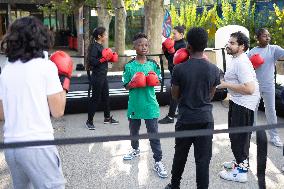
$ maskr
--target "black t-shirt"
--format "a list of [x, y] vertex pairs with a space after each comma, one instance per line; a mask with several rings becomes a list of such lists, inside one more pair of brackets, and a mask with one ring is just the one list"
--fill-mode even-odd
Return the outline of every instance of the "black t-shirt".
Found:
[[220, 73], [218, 67], [204, 59], [197, 59], [191, 58], [186, 62], [179, 64], [174, 67], [172, 79], [172, 84], [178, 86], [180, 90], [179, 109], [178, 122], [185, 124], [203, 123], [208, 122], [213, 122], [212, 107], [210, 95], [212, 88], [220, 84]]
[[[171, 54], [166, 51], [165, 54], [164, 52], [166, 58], [168, 61], [168, 68], [171, 73], [174, 67], [173, 60], [174, 54], [175, 53]], [[186, 43], [184, 39], [182, 39], [178, 41], [175, 41], [174, 47], [175, 51], [176, 51], [182, 48], [186, 48]]]

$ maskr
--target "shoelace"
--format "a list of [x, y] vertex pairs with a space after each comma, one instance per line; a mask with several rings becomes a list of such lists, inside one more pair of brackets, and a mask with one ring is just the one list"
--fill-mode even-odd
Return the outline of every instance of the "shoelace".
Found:
[[114, 118], [113, 120], [113, 116], [110, 117], [110, 122], [112, 123], [117, 122]]
[[158, 163], [159, 167], [160, 167], [161, 171], [165, 171], [165, 167], [163, 163], [159, 162], [161, 163]]
[[280, 138], [279, 137], [275, 137], [275, 141], [279, 143], [281, 143]]
[[138, 154], [138, 151], [136, 150], [131, 150], [130, 149], [129, 154], [133, 154], [134, 155]]

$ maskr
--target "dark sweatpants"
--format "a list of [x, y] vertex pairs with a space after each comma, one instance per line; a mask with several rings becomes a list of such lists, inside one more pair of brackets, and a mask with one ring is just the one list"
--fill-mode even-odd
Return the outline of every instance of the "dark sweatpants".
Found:
[[[153, 153], [153, 157], [156, 163], [162, 160], [162, 152], [161, 148], [160, 139], [150, 139], [150, 145]], [[129, 119], [129, 123], [130, 135], [133, 136], [138, 136], [141, 124], [141, 119]], [[153, 118], [155, 119], [145, 119], [146, 129], [147, 127], [147, 133], [158, 133], [158, 125], [157, 118]], [[137, 150], [139, 147], [139, 141], [137, 140], [132, 140], [131, 143], [132, 148]]]
[[93, 118], [98, 107], [101, 102], [103, 103], [104, 107], [104, 117], [109, 119], [110, 115], [109, 94], [109, 88], [108, 84], [107, 77], [97, 77], [92, 80], [92, 94], [89, 102], [88, 113], [88, 119], [89, 121], [93, 121]]
[[[178, 104], [176, 100], [173, 99], [171, 93], [170, 94], [170, 100], [169, 109], [168, 116], [172, 118], [174, 118]], [[172, 70], [170, 70], [171, 78], [172, 76]]]
[[[212, 155], [212, 140], [213, 136], [212, 135], [208, 136], [193, 137], [183, 138], [175, 138], [175, 151], [172, 168], [172, 178], [171, 183], [173, 188], [179, 188], [182, 176], [187, 159], [190, 148], [193, 143], [194, 147], [194, 154], [196, 166], [196, 177], [197, 189], [207, 189], [209, 185], [209, 166]], [[201, 129], [214, 129], [214, 123], [210, 122], [208, 123], [188, 124], [186, 125], [178, 123], [176, 125], [176, 131], [192, 130]]]
[[[254, 118], [254, 111], [253, 111], [242, 106], [236, 104], [232, 101], [229, 101], [228, 123], [228, 128], [240, 127], [244, 127], [253, 126]], [[234, 155], [235, 159], [238, 164], [249, 158], [249, 153], [250, 141], [251, 133], [239, 133], [235, 134], [229, 134], [230, 139], [231, 143], [231, 148]]]

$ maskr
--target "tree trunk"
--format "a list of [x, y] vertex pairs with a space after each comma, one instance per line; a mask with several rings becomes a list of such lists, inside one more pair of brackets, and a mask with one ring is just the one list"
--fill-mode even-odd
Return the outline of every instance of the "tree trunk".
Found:
[[[127, 15], [125, 7], [124, 0], [112, 0], [113, 7], [115, 11], [115, 51], [120, 55], [124, 55], [125, 53], [125, 39], [126, 15]], [[125, 58], [120, 57], [119, 60], [119, 62], [114, 64], [112, 68], [113, 71], [118, 71], [122, 69], [125, 62], [126, 61]]]
[[75, 10], [74, 13], [74, 20], [76, 28], [76, 33], [77, 35], [73, 37], [77, 37], [78, 45], [78, 50], [77, 48], [78, 55], [83, 55], [82, 46], [83, 42], [83, 38], [79, 33], [79, 8]]
[[[97, 7], [100, 7], [97, 9], [98, 17], [98, 26], [102, 26], [106, 28], [106, 32], [109, 33], [109, 27], [111, 20], [112, 16], [110, 14], [108, 9], [107, 8], [107, 1], [105, 0], [97, 0]], [[103, 45], [106, 47], [108, 47], [108, 41]]]
[[144, 30], [148, 37], [150, 54], [156, 54], [161, 53], [162, 33], [162, 27], [164, 15], [164, 9], [163, 0], [144, 0], [145, 21], [145, 26]]
[[88, 55], [88, 47], [90, 43], [90, 32], [89, 28], [90, 29], [89, 25], [90, 11], [90, 7], [88, 6], [84, 6], [83, 10], [84, 12], [84, 19], [85, 17], [84, 22], [84, 64], [86, 68], [86, 58]]

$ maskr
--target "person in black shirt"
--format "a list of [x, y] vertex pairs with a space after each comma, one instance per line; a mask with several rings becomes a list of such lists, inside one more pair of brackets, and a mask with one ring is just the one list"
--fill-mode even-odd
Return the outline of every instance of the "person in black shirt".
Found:
[[[175, 51], [176, 51], [182, 48], [186, 48], [186, 43], [184, 39], [184, 33], [185, 29], [184, 26], [176, 26], [173, 31], [174, 39], [175, 42], [174, 47]], [[169, 111], [167, 116], [159, 121], [160, 124], [163, 124], [174, 123], [174, 119], [177, 107], [177, 102], [173, 99], [171, 97], [170, 102]], [[174, 53], [170, 53], [167, 51], [164, 52], [166, 58], [168, 62], [168, 68], [170, 72], [170, 73], [172, 77], [172, 73], [174, 66], [173, 61]]]
[[108, 67], [108, 61], [102, 61], [102, 52], [104, 48], [102, 44], [108, 39], [105, 27], [99, 27], [93, 30], [92, 39], [90, 45], [88, 49], [89, 53], [88, 54], [87, 61], [90, 68], [92, 72], [90, 80], [92, 87], [92, 95], [89, 101], [88, 114], [88, 119], [86, 123], [86, 127], [90, 130], [96, 129], [93, 123], [93, 118], [95, 114], [96, 110], [101, 100], [104, 104], [104, 123], [107, 124], [107, 123], [114, 124], [118, 124], [118, 121], [114, 120], [112, 116], [110, 116], [109, 93], [109, 89], [107, 77]]
[[[190, 59], [183, 63], [176, 65], [173, 70], [172, 83], [172, 95], [174, 99], [178, 100], [179, 111], [177, 121], [175, 128], [176, 131], [203, 129], [214, 129], [214, 122], [212, 112], [212, 108], [211, 99], [213, 98], [216, 88], [216, 86], [220, 84], [220, 76], [219, 69], [213, 64], [204, 58], [203, 53], [207, 45], [208, 35], [204, 28], [191, 28], [187, 34], [188, 50], [190, 55]], [[196, 177], [197, 189], [207, 189], [209, 185], [209, 166], [212, 154], [212, 135], [208, 136], [181, 138], [175, 138], [175, 151], [172, 168], [172, 176], [171, 183], [166, 186], [166, 189], [179, 189], [182, 176], [187, 159], [189, 150], [192, 144], [194, 145], [194, 153], [196, 165]]]

